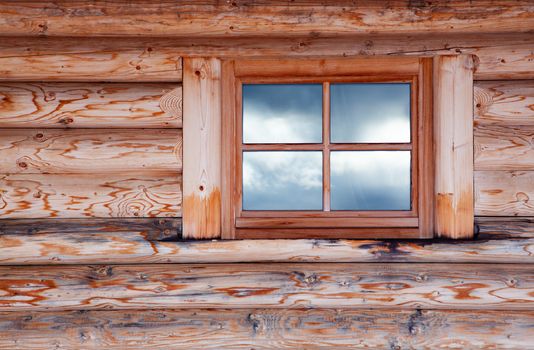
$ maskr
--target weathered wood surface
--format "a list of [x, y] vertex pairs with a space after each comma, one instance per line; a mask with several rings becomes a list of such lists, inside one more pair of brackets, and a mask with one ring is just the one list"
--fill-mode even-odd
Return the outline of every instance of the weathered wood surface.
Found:
[[329, 348], [348, 349], [360, 348], [383, 349], [530, 349], [534, 341], [534, 311], [504, 311], [390, 310], [334, 310], [330, 309], [312, 310], [293, 309], [285, 310], [272, 309], [214, 310], [198, 310], [132, 311], [95, 311], [0, 313], [0, 349], [46, 350], [51, 349], [143, 349], [152, 348], [175, 349], [323, 349]]
[[497, 216], [493, 217], [483, 216], [475, 217], [475, 221], [478, 231], [478, 239], [495, 239], [500, 238], [504, 239], [515, 238], [534, 238], [534, 217], [501, 217]]
[[482, 216], [534, 216], [534, 171], [476, 171], [474, 180], [475, 188], [475, 214]]
[[178, 129], [116, 129], [110, 130], [88, 129], [0, 129], [0, 172], [7, 174], [92, 174], [115, 173], [138, 174], [167, 172], [172, 173], [180, 173], [182, 169], [182, 131]]
[[476, 126], [474, 131], [475, 157], [475, 170], [534, 170], [534, 123], [531, 125], [512, 125], [505, 123], [502, 125], [480, 125]]
[[[102, 243], [106, 242], [105, 236], [112, 233], [114, 234], [125, 233], [126, 237], [133, 232], [141, 234], [147, 241], [177, 241], [181, 236], [181, 218], [88, 218], [86, 219], [5, 219], [0, 220], [0, 235], [14, 235], [20, 238], [26, 235], [30, 236], [34, 235], [53, 234], [58, 237], [71, 237], [76, 240], [80, 245], [85, 237], [80, 237], [79, 235], [87, 234], [88, 242], [94, 242], [95, 237], [100, 236], [103, 238]], [[40, 237], [44, 239], [44, 236], [37, 236], [33, 238]], [[48, 241], [49, 244], [55, 241]]]
[[181, 217], [181, 175], [166, 172], [146, 175], [112, 174], [24, 174], [0, 175], [0, 218], [55, 218], [112, 217]]
[[532, 2], [525, 0], [508, 1], [504, 0], [482, 0], [466, 2], [461, 0], [448, 1], [446, 6], [432, 2], [416, 2], [405, 0], [378, 2], [370, 0], [358, 1], [356, 7], [353, 1], [321, 2], [313, 1], [296, 2], [280, 1], [235, 1], [230, 3], [217, 1], [191, 1], [185, 2], [163, 1], [155, 2], [138, 0], [126, 3], [58, 0], [49, 2], [45, 7], [41, 1], [4, 1], [0, 2], [0, 31], [3, 35], [62, 36], [173, 36], [192, 38], [206, 36], [279, 36], [304, 35], [308, 36], [383, 33], [472, 33], [531, 32], [534, 25], [533, 7]]
[[444, 309], [475, 309], [534, 310], [534, 271], [530, 265], [520, 264], [455, 264], [453, 269], [447, 264], [292, 264], [270, 264], [157, 265], [39, 266], [28, 266], [0, 267], [0, 311], [47, 310], [135, 309], [188, 308], [294, 308], [386, 308], [409, 309], [421, 308]]
[[377, 55], [409, 55], [426, 56], [448, 54], [475, 54], [478, 58], [475, 79], [534, 79], [534, 70], [532, 66], [532, 50], [534, 39], [530, 33], [490, 34], [444, 34], [422, 35], [416, 33], [412, 35], [355, 35], [332, 37], [320, 37], [247, 38], [200, 38], [193, 40], [189, 38], [166, 39], [162, 38], [84, 38], [80, 40], [58, 37], [48, 38], [4, 37], [0, 43], [0, 80], [59, 81], [102, 81], [182, 81], [182, 64], [180, 56], [204, 57], [208, 56], [223, 57], [249, 56], [260, 57], [336, 56]]
[[114, 222], [91, 225], [74, 222], [69, 224], [52, 222], [31, 224], [26, 219], [19, 223], [0, 223], [0, 265], [77, 264], [92, 264], [96, 263], [117, 264], [150, 263], [229, 263], [252, 262], [386, 262], [487, 263], [511, 263], [534, 264], [534, 225], [533, 221], [517, 223], [510, 227], [504, 227], [499, 221], [491, 221], [479, 224], [481, 233], [477, 240], [451, 242], [436, 240], [397, 241], [379, 240], [257, 240], [172, 242], [179, 227], [154, 228], [145, 224]]
[[[131, 128], [181, 128], [182, 106], [182, 87], [178, 84], [126, 84], [116, 83], [112, 84], [92, 83], [6, 83], [0, 83], [0, 128]], [[29, 64], [21, 70], [26, 73], [27, 69], [33, 67]]]
[[188, 238], [205, 239], [221, 237], [221, 136], [222, 132], [221, 93], [221, 61], [215, 58], [189, 58], [184, 60], [184, 75], [183, 80], [186, 87], [184, 95], [184, 110], [183, 125], [184, 129], [183, 156], [184, 169], [183, 182], [183, 237]]
[[[475, 110], [475, 121], [478, 125], [483, 124], [514, 125], [534, 126], [534, 80], [523, 80], [521, 81], [479, 81], [475, 82], [474, 96]], [[530, 62], [530, 69], [534, 70], [534, 62]]]
[[468, 238], [473, 236], [474, 209], [473, 204], [473, 76], [474, 65], [473, 57], [468, 54], [458, 56], [438, 56], [434, 58], [434, 132], [435, 168], [435, 231], [438, 236], [452, 238]]

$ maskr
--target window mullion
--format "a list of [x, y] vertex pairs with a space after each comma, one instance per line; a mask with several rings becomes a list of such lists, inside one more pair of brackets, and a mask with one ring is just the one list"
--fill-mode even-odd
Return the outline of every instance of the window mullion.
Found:
[[330, 82], [324, 82], [323, 85], [323, 154], [323, 210], [328, 212], [330, 209], [330, 141]]

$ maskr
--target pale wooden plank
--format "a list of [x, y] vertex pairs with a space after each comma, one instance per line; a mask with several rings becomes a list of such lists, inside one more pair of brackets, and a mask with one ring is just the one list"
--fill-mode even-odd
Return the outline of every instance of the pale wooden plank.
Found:
[[532, 4], [529, 0], [508, 1], [504, 0], [480, 0], [473, 3], [460, 0], [448, 1], [446, 6], [432, 2], [413, 3], [408, 0], [399, 0], [392, 2], [360, 1], [356, 7], [352, 2], [333, 3], [292, 3], [277, 1], [238, 1], [230, 3], [215, 1], [164, 2], [136, 1], [128, 5], [112, 2], [71, 1], [55, 0], [45, 9], [39, 1], [28, 0], [15, 2], [5, 1], [0, 4], [0, 33], [7, 35], [26, 36], [172, 36], [192, 38], [206, 36], [292, 36], [296, 35], [311, 36], [331, 36], [356, 33], [366, 34], [375, 33], [474, 33], [529, 32], [534, 24]]
[[[534, 80], [524, 80], [520, 81], [476, 81], [475, 86], [474, 94], [475, 100], [475, 120], [477, 124], [521, 125], [534, 125]], [[534, 69], [534, 64], [530, 63], [530, 70]]]
[[127, 173], [140, 174], [168, 172], [181, 173], [181, 158], [182, 132], [178, 129], [115, 129], [103, 131], [98, 129], [0, 129], [0, 168], [3, 173], [12, 174], [22, 173], [27, 174], [40, 174], [45, 173], [56, 174]]
[[95, 217], [153, 217], [157, 216], [168, 217], [181, 216], [181, 174], [169, 173], [155, 173], [147, 175], [111, 174], [95, 174], [26, 174], [0, 175], [0, 218], [72, 218]]
[[534, 170], [534, 124], [530, 125], [510, 125], [506, 123], [502, 125], [479, 125], [475, 127], [474, 135], [475, 151], [475, 170]]
[[26, 266], [0, 267], [0, 311], [47, 310], [140, 309], [185, 308], [323, 308], [349, 309], [382, 308], [411, 309], [421, 308], [454, 309], [532, 310], [534, 306], [534, 273], [530, 265], [514, 264], [456, 264], [453, 269], [447, 264], [271, 264], [160, 265], [84, 266]]
[[473, 71], [473, 58], [468, 54], [458, 56], [439, 56], [434, 58], [434, 101], [435, 159], [435, 194], [436, 208], [435, 212], [436, 232], [439, 236], [454, 238], [465, 238], [472, 237], [474, 232], [473, 185]]
[[[148, 84], [56, 83], [16, 83], [0, 82], [0, 128], [61, 128], [65, 127], [82, 128], [181, 128], [181, 111], [182, 89], [180, 84]], [[21, 71], [26, 71], [25, 65]]]
[[476, 215], [485, 216], [534, 216], [534, 176], [534, 171], [476, 171], [474, 180], [475, 186], [475, 211]]
[[221, 102], [221, 62], [217, 59], [192, 58], [184, 60], [184, 85], [187, 87], [184, 92], [184, 150], [183, 161], [184, 165], [183, 188], [184, 197], [183, 206], [183, 237], [188, 238], [215, 238], [221, 236]]
[[513, 349], [522, 350], [529, 349], [534, 342], [534, 311], [521, 311], [395, 310], [338, 310], [328, 309], [306, 310], [245, 309], [241, 310], [230, 309], [212, 310], [201, 310], [127, 311], [38, 312], [0, 313], [0, 349], [48, 350], [53, 348], [114, 349], [143, 349], [152, 348], [175, 349], [293, 349], [297, 348], [314, 349], [336, 348], [341, 349], [367, 348], [372, 349]]
[[22, 223], [0, 222], [0, 265], [79, 264], [204, 263], [309, 262], [388, 262], [453, 263], [534, 264], [534, 225], [531, 220], [506, 223], [491, 217], [492, 221], [479, 223], [481, 233], [477, 240], [458, 241], [422, 240], [301, 240], [243, 240], [172, 242], [167, 240], [176, 238], [177, 225], [143, 224], [106, 219], [99, 224], [72, 219], [67, 224], [64, 220], [50, 219], [43, 223], [41, 219], [32, 224], [29, 220], [14, 220]]

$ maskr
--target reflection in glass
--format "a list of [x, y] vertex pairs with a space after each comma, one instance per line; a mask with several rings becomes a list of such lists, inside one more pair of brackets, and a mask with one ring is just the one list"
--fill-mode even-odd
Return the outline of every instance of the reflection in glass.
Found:
[[336, 143], [405, 143], [410, 142], [410, 84], [406, 83], [356, 83], [352, 84], [331, 84], [331, 142]]
[[331, 210], [411, 210], [410, 194], [411, 190], [410, 151], [336, 151], [331, 153]]
[[320, 143], [322, 139], [322, 84], [244, 84], [242, 92], [243, 100], [243, 143]]
[[253, 151], [251, 152], [243, 152], [243, 210], [322, 210], [322, 153], [315, 151]]

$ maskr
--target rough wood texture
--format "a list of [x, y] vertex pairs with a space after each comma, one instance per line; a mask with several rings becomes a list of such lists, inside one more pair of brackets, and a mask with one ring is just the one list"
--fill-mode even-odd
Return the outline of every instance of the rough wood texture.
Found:
[[430, 35], [414, 33], [413, 35], [353, 35], [333, 37], [276, 37], [252, 38], [198, 38], [193, 41], [189, 38], [85, 38], [81, 41], [58, 37], [49, 38], [5, 37], [0, 43], [0, 80], [58, 80], [165, 81], [181, 81], [181, 55], [199, 57], [213, 56], [218, 57], [234, 57], [253, 56], [262, 58], [281, 56], [287, 57], [324, 56], [387, 55], [406, 55], [429, 56], [447, 54], [475, 54], [479, 59], [475, 79], [534, 79], [534, 71], [532, 67], [532, 50], [534, 39], [530, 33], [489, 34], [443, 33]]
[[[534, 126], [534, 80], [525, 80], [521, 81], [477, 81], [475, 84], [474, 96], [475, 100], [475, 120], [478, 125], [483, 124], [516, 125], [525, 125]], [[530, 62], [530, 70], [534, 69], [534, 63]]]
[[508, 1], [504, 0], [480, 0], [467, 2], [460, 0], [447, 1], [447, 6], [442, 6], [440, 2], [416, 2], [405, 0], [378, 2], [370, 0], [358, 1], [357, 6], [351, 1], [326, 2], [322, 1], [301, 1], [297, 2], [279, 1], [255, 1], [245, 0], [228, 3], [216, 1], [190, 1], [177, 3], [173, 1], [160, 1], [156, 3], [144, 0], [121, 3], [102, 1], [71, 1], [63, 0], [49, 1], [45, 8], [41, 2], [28, 0], [15, 2], [5, 1], [0, 2], [0, 31], [3, 35], [62, 36], [175, 36], [192, 38], [206, 36], [254, 36], [329, 35], [384, 33], [473, 33], [530, 32], [534, 25], [533, 6], [529, 0]]
[[530, 265], [516, 264], [475, 265], [455, 264], [453, 269], [447, 264], [329, 264], [272, 264], [161, 265], [85, 266], [34, 266], [0, 267], [0, 311], [47, 310], [136, 309], [185, 308], [243, 308], [252, 307], [295, 308], [385, 308], [408, 309], [422, 308], [449, 309], [475, 309], [530, 310], [534, 309], [534, 271]]
[[[128, 241], [130, 233], [139, 234], [143, 236], [147, 241], [175, 241], [181, 238], [181, 218], [175, 218], [91, 218], [87, 219], [4, 219], [0, 220], [0, 235], [13, 235], [22, 239], [26, 234], [31, 241], [32, 237], [46, 239], [46, 234], [53, 234], [58, 237], [72, 237], [74, 245], [83, 244], [85, 238], [90, 242], [96, 243], [95, 238], [100, 235], [102, 239], [101, 243], [105, 243], [107, 234], [116, 234], [123, 233], [125, 236], [125, 242]], [[46, 242], [54, 244], [54, 240]]]
[[72, 218], [95, 217], [172, 217], [181, 216], [181, 175], [165, 173], [160, 174], [154, 173], [149, 175], [107, 174], [102, 175], [96, 174], [74, 174], [70, 175], [58, 174], [26, 174], [0, 175], [0, 218]]
[[435, 151], [435, 194], [436, 210], [435, 229], [438, 236], [453, 238], [468, 238], [474, 235], [473, 174], [473, 72], [474, 66], [472, 57], [468, 55], [458, 56], [439, 56], [434, 58], [434, 109]]
[[48, 350], [53, 348], [86, 349], [144, 349], [151, 348], [174, 349], [324, 349], [328, 348], [347, 349], [361, 348], [380, 349], [512, 349], [522, 350], [529, 349], [534, 342], [534, 311], [505, 311], [375, 310], [335, 310], [331, 309], [311, 310], [292, 309], [288, 310], [263, 309], [225, 310], [202, 310], [129, 311], [45, 312], [0, 313], [0, 349]]
[[93, 174], [114, 173], [139, 174], [167, 172], [172, 173], [181, 173], [181, 160], [182, 132], [178, 129], [117, 129], [113, 130], [83, 129], [0, 129], [0, 168], [2, 173], [13, 174], [21, 173], [28, 174]]
[[484, 217], [480, 216], [475, 218], [475, 220], [479, 233], [477, 237], [480, 239], [490, 239], [489, 237], [506, 239], [511, 238], [534, 238], [534, 217]]
[[184, 198], [183, 203], [183, 237], [200, 239], [221, 237], [221, 102], [221, 62], [217, 59], [192, 58], [184, 60], [184, 84], [186, 88], [184, 92], [184, 145], [183, 160], [184, 164], [183, 189]]
[[46, 221], [17, 220], [0, 222], [0, 265], [73, 264], [88, 264], [101, 263], [112, 264], [145, 263], [222, 263], [259, 262], [385, 262], [488, 263], [511, 263], [534, 264], [534, 222], [528, 219], [507, 223], [488, 217], [486, 221], [478, 222], [480, 233], [477, 240], [451, 242], [435, 240], [398, 241], [378, 240], [283, 240], [168, 242], [176, 238], [176, 231], [180, 229], [179, 223], [160, 225], [160, 219], [155, 219], [157, 224], [108, 220], [98, 223], [75, 220], [69, 222], [50, 219]]
[[531, 125], [511, 125], [507, 122], [502, 125], [477, 125], [474, 132], [475, 154], [475, 170], [534, 170], [534, 123]]
[[[181, 111], [182, 89], [180, 84], [110, 84], [94, 83], [90, 84], [70, 83], [0, 83], [0, 127], [5, 128], [121, 128], [133, 127], [138, 128], [181, 128], [182, 109]], [[27, 69], [28, 65], [23, 68], [24, 73]]]
[[534, 216], [534, 171], [476, 171], [474, 180], [475, 186], [475, 211], [476, 215], [485, 216]]

